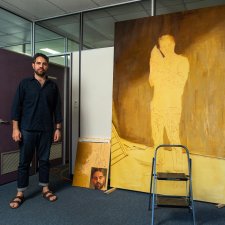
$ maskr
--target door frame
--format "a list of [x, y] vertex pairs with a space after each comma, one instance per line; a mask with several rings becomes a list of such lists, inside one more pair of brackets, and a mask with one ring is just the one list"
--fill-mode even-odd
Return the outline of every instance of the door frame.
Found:
[[[71, 105], [72, 93], [72, 53], [63, 53], [65, 54], [60, 54], [48, 55], [49, 59], [59, 57], [65, 57], [64, 60], [64, 78], [63, 97], [64, 95], [63, 104], [63, 126], [62, 155], [62, 165], [65, 165], [67, 162], [67, 156], [69, 165], [71, 164], [71, 147], [72, 125], [71, 121], [72, 115]], [[70, 60], [68, 60], [68, 57], [70, 57]], [[66, 150], [67, 152], [68, 150], [68, 156], [67, 154]]]

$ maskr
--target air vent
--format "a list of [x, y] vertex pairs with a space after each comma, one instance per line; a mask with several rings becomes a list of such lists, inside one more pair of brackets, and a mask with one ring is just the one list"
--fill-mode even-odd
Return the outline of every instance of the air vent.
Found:
[[14, 151], [9, 152], [1, 153], [1, 175], [2, 175], [16, 171], [17, 171], [19, 162], [19, 150]]
[[62, 158], [62, 143], [56, 143], [58, 144], [53, 144], [51, 148], [50, 156], [50, 160]]

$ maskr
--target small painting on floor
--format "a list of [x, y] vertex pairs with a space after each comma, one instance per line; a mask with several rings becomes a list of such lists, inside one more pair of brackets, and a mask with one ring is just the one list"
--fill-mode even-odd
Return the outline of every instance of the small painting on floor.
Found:
[[98, 190], [107, 190], [108, 180], [109, 163], [110, 155], [110, 142], [91, 142], [79, 141], [78, 144], [76, 159], [75, 164], [73, 182], [73, 186], [85, 187]]

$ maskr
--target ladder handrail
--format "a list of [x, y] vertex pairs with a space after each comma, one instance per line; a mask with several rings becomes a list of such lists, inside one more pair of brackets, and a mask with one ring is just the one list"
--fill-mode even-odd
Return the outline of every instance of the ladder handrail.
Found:
[[[187, 155], [188, 167], [188, 173], [190, 181], [192, 179], [191, 175], [191, 171], [190, 156], [189, 151], [187, 147], [183, 145], [177, 144], [162, 144], [158, 146], [157, 147], [155, 151], [154, 156], [155, 162], [156, 162], [157, 154], [157, 153], [160, 148], [167, 147], [179, 147], [185, 149]], [[154, 174], [153, 174], [155, 177], [156, 173], [156, 164], [157, 163], [155, 163], [153, 167]]]

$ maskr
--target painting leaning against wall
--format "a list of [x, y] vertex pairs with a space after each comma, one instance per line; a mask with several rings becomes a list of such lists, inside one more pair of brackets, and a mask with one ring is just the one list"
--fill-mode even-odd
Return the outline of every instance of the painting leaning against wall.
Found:
[[[225, 57], [225, 29], [225, 6], [215, 7], [144, 18], [116, 23], [115, 36], [113, 101], [113, 128], [111, 158], [111, 183], [122, 188], [149, 192], [149, 186], [151, 162], [154, 150], [159, 144], [182, 144], [188, 147], [192, 155], [225, 159], [225, 114], [225, 94], [224, 89], [225, 73], [225, 65], [221, 59]], [[180, 152], [170, 156], [169, 151], [162, 157], [161, 165], [163, 169], [181, 171], [185, 168], [181, 165], [186, 156]], [[122, 178], [123, 182], [115, 177], [118, 171], [126, 177], [132, 174], [134, 182]], [[116, 156], [116, 152], [120, 152], [120, 156]], [[168, 167], [163, 167], [168, 161]], [[174, 164], [178, 165], [175, 169]]]

